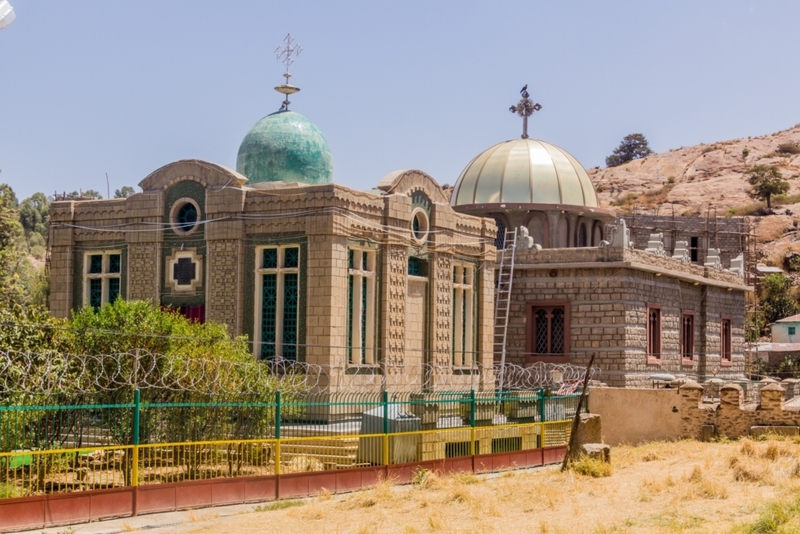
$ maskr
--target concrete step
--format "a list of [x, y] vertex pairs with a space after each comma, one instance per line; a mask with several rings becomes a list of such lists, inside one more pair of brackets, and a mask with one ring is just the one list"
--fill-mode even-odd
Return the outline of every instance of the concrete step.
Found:
[[281, 445], [281, 455], [288, 454], [315, 456], [321, 455], [347, 457], [355, 455], [359, 447], [318, 447], [310, 445], [299, 446], [297, 445]]
[[319, 439], [287, 442], [288, 441], [282, 441], [281, 448], [290, 447], [301, 446], [326, 447], [334, 447], [338, 448], [347, 447], [358, 447], [359, 438], [335, 439], [325, 438], [323, 437]]

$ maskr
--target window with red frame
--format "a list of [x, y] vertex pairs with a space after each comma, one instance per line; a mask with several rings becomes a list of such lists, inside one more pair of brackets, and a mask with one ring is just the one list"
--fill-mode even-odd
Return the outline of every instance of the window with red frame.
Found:
[[682, 359], [689, 361], [693, 360], [694, 348], [694, 335], [695, 331], [694, 326], [694, 320], [695, 318], [693, 313], [685, 312], [682, 314], [681, 333], [681, 351]]
[[647, 326], [647, 354], [648, 358], [659, 360], [661, 359], [661, 309], [656, 307], [648, 307]]
[[731, 319], [722, 319], [721, 324], [721, 358], [723, 362], [731, 362], [732, 358], [732, 330]]

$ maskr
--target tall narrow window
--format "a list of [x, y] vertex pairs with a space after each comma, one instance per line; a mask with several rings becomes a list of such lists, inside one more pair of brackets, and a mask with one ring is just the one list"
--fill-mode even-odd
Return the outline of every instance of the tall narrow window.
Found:
[[115, 301], [120, 296], [121, 288], [121, 251], [96, 251], [86, 253], [84, 264], [84, 304], [99, 309], [103, 304]]
[[723, 318], [721, 321], [721, 359], [722, 363], [731, 363], [732, 359], [732, 333], [731, 318]]
[[690, 259], [692, 263], [699, 263], [699, 237], [690, 237]]
[[376, 364], [375, 337], [375, 251], [351, 248], [348, 252], [348, 274], [347, 339], [347, 355], [349, 363], [362, 364]]
[[682, 312], [681, 333], [681, 350], [682, 360], [685, 362], [690, 362], [693, 360], [694, 348], [694, 321], [695, 317], [693, 312]]
[[648, 306], [647, 311], [647, 353], [648, 361], [656, 363], [660, 362], [661, 358], [661, 308], [653, 306]]
[[280, 357], [296, 361], [298, 351], [299, 297], [299, 282], [300, 248], [294, 244], [289, 246], [268, 247], [257, 250], [257, 315], [256, 322], [259, 345], [258, 353], [260, 357], [269, 359]]
[[456, 263], [453, 268], [453, 298], [452, 341], [452, 365], [457, 367], [473, 365], [474, 360], [473, 356], [475, 331], [474, 306], [473, 298], [474, 292], [474, 266], [466, 264]]
[[528, 337], [527, 345], [529, 354], [539, 360], [544, 361], [550, 360], [563, 362], [565, 357], [569, 356], [569, 303], [565, 302], [551, 303], [528, 303]]

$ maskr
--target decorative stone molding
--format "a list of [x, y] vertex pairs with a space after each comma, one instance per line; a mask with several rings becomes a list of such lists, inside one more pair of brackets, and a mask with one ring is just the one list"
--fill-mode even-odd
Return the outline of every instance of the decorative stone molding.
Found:
[[722, 271], [722, 266], [720, 256], [720, 250], [716, 248], [709, 248], [707, 253], [706, 260], [704, 264], [705, 267], [717, 269]]
[[744, 262], [743, 253], [740, 254], [731, 260], [730, 268], [728, 270], [737, 274], [743, 277], [744, 275]]
[[196, 249], [192, 248], [190, 249], [178, 250], [174, 251], [172, 255], [167, 258], [165, 271], [166, 283], [175, 293], [182, 293], [195, 292], [202, 286], [203, 274], [202, 261], [204, 256], [196, 254]]
[[672, 256], [673, 259], [676, 259], [684, 263], [690, 263], [690, 253], [688, 243], [687, 241], [677, 241], [674, 252]]
[[663, 242], [663, 233], [651, 233], [649, 239], [648, 244], [645, 252], [651, 253], [660, 256], [666, 256], [664, 249]]
[[608, 239], [600, 242], [601, 248], [611, 247], [614, 248], [631, 248], [632, 244], [630, 240], [630, 232], [624, 219], [620, 218], [612, 224], [607, 225], [606, 232]]

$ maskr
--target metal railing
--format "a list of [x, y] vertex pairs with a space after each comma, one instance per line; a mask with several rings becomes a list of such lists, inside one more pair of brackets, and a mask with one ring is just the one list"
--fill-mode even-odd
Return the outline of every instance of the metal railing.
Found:
[[84, 397], [73, 403], [29, 405], [0, 405], [0, 499], [48, 494], [220, 478], [261, 476], [397, 464], [534, 449], [567, 444], [578, 395], [554, 396], [543, 390], [524, 392], [434, 392], [374, 393], [352, 392], [309, 394], [284, 400], [278, 391], [271, 402], [223, 402], [219, 401], [172, 403], [143, 402], [137, 389], [128, 403], [98, 404]]

